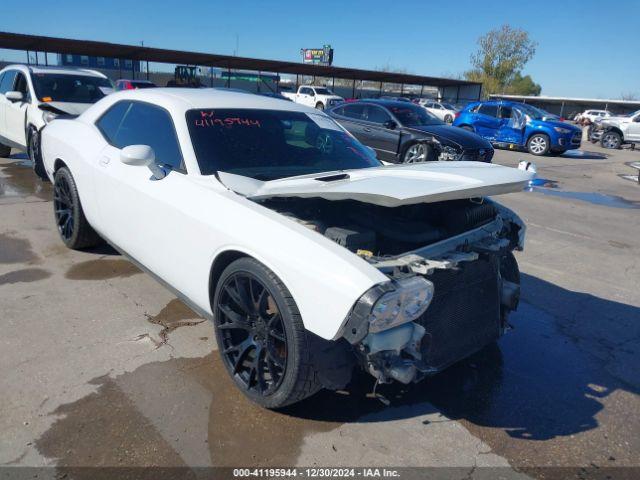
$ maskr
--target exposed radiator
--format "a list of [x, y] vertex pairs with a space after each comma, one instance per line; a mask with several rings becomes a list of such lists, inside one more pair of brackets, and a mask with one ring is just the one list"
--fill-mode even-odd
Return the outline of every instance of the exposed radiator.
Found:
[[482, 258], [476, 261], [460, 263], [458, 270], [437, 270], [429, 278], [435, 285], [434, 299], [424, 315], [418, 322], [427, 329], [422, 344], [423, 360], [427, 366], [440, 370], [476, 352], [500, 336], [501, 328], [500, 321], [499, 265], [497, 257]]

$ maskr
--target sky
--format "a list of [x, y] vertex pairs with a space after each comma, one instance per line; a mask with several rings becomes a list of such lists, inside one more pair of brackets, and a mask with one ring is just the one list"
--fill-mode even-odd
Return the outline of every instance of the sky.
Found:
[[[243, 0], [157, 1], [137, 0], [119, 2], [64, 0], [30, 0], [28, 9], [23, 2], [8, 2], [3, 8], [0, 31], [132, 44], [144, 42], [145, 46], [273, 59], [300, 61], [300, 48], [317, 48], [330, 43], [334, 49], [334, 65], [370, 69], [387, 66], [417, 74], [436, 76], [457, 76], [470, 68], [470, 56], [477, 48], [477, 39], [486, 32], [505, 23], [526, 30], [538, 44], [536, 54], [523, 70], [542, 86], [542, 95], [602, 98], [616, 98], [629, 93], [640, 97], [640, 0], [619, 0], [614, 3], [588, 0], [490, 1], [429, 1], [327, 0], [312, 2], [285, 0], [253, 1]], [[1, 50], [0, 59], [24, 61], [26, 54]]]

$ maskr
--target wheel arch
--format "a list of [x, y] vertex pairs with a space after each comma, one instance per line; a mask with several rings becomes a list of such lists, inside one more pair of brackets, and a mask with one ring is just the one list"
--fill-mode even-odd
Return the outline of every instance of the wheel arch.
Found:
[[209, 302], [212, 313], [215, 315], [213, 301], [215, 292], [220, 276], [226, 267], [236, 260], [244, 257], [255, 258], [247, 253], [236, 249], [230, 249], [221, 252], [215, 257], [210, 268], [209, 279]]
[[56, 158], [53, 165], [53, 173], [55, 174], [56, 171], [63, 167], [65, 167], [69, 168], [65, 161], [60, 158]]
[[621, 136], [621, 141], [624, 142], [624, 134], [620, 128], [616, 126], [609, 126], [603, 133], [614, 132]]

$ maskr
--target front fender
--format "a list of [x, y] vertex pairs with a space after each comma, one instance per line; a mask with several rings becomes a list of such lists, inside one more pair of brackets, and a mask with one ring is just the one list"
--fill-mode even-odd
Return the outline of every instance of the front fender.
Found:
[[[211, 232], [222, 241], [211, 253], [209, 263], [210, 268], [224, 252], [235, 251], [254, 258], [262, 263], [275, 273], [290, 291], [297, 305], [306, 329], [325, 339], [334, 339], [339, 336], [341, 327], [355, 303], [367, 290], [380, 283], [388, 281], [387, 277], [367, 262], [338, 244], [284, 216], [232, 192], [225, 192], [220, 195], [215, 221], [220, 230]], [[208, 290], [199, 292], [198, 305], [211, 311], [210, 298], [212, 292]]]

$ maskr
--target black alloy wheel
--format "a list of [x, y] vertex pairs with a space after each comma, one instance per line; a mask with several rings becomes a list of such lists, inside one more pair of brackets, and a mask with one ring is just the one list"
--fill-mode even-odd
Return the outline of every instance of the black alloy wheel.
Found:
[[258, 278], [249, 272], [238, 272], [225, 279], [217, 305], [218, 320], [217, 324], [222, 340], [221, 350], [225, 361], [231, 373], [244, 389], [262, 396], [268, 395], [278, 388], [283, 379], [287, 363], [287, 339], [282, 316], [272, 294]]
[[85, 217], [80, 200], [76, 183], [69, 169], [65, 166], [56, 170], [54, 178], [53, 198], [54, 216], [58, 231], [63, 242], [66, 246], [72, 249], [80, 249], [94, 246], [102, 242], [100, 237], [91, 226]]
[[61, 175], [56, 180], [54, 187], [53, 206], [54, 204], [54, 214], [58, 231], [60, 235], [65, 243], [70, 242], [73, 236], [74, 230], [74, 214], [73, 210], [74, 204], [69, 181], [65, 175]]

